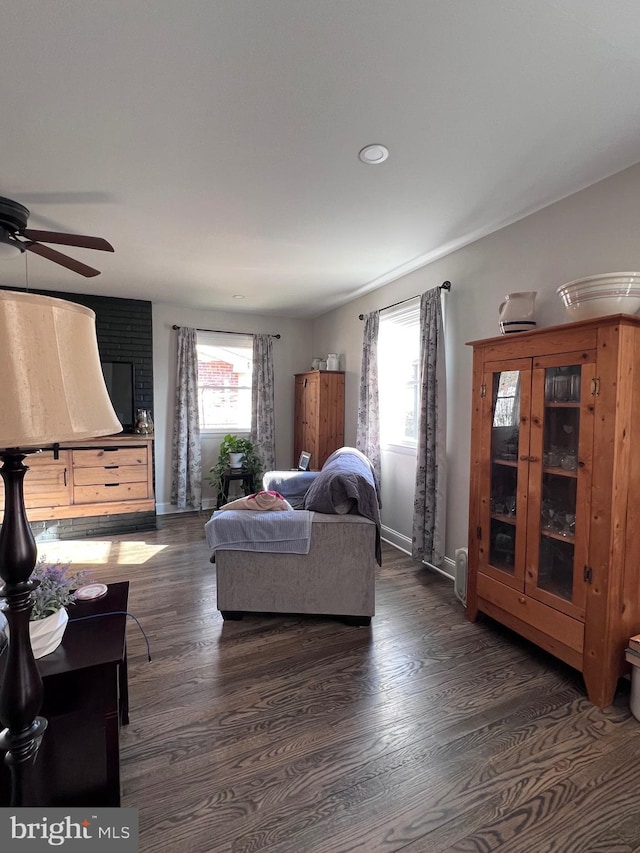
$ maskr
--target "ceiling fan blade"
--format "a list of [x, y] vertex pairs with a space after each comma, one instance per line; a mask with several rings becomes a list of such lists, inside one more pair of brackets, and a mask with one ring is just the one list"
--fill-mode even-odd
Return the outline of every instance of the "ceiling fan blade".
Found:
[[41, 256], [86, 277], [98, 276], [101, 272], [93, 268], [46, 246], [31, 242], [24, 242], [21, 243], [25, 249]]
[[70, 204], [103, 204], [114, 203], [118, 201], [117, 196], [111, 193], [97, 190], [91, 191], [73, 191], [59, 192], [55, 191], [43, 192], [22, 192], [19, 187], [11, 191], [10, 195], [20, 198], [27, 205], [55, 204], [53, 205]]
[[114, 252], [113, 246], [104, 239], [85, 235], [79, 235], [69, 234], [51, 231], [37, 230], [25, 228], [18, 233], [30, 240], [34, 241], [58, 244], [93, 249]]

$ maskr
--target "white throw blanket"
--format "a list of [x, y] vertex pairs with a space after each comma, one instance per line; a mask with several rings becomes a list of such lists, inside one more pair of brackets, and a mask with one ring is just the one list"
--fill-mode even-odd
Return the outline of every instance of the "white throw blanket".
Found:
[[205, 532], [207, 541], [212, 550], [245, 550], [250, 551], [307, 554], [310, 548], [313, 511], [274, 511], [226, 510], [214, 512], [211, 518], [205, 525]]

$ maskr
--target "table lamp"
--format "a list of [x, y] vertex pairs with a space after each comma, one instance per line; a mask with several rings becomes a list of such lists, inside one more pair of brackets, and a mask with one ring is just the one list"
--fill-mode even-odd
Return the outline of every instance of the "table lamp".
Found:
[[29, 467], [23, 463], [28, 455], [43, 449], [55, 449], [57, 444], [117, 433], [122, 429], [111, 404], [102, 374], [96, 337], [94, 312], [78, 304], [35, 294], [0, 290], [0, 383], [2, 402], [0, 410], [0, 474], [4, 482], [4, 513], [0, 535], [0, 597], [6, 599], [5, 613], [9, 629], [9, 643], [3, 654], [7, 656], [4, 678], [0, 690], [0, 722], [5, 728], [0, 734], [0, 750], [6, 751], [5, 762], [11, 770], [12, 790], [11, 806], [37, 806], [34, 779], [34, 767], [40, 742], [48, 723], [38, 715], [42, 704], [43, 686], [30, 644], [29, 620], [32, 607], [31, 592], [38, 583], [30, 580], [37, 556], [36, 544], [25, 511], [23, 481]]

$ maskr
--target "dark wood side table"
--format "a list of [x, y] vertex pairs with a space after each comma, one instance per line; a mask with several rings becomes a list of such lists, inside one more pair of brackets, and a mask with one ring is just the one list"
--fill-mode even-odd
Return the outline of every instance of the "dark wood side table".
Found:
[[254, 493], [254, 479], [253, 475], [250, 471], [243, 469], [227, 469], [222, 476], [222, 490], [218, 502], [218, 507], [228, 502], [229, 489], [231, 481], [241, 480], [246, 495]]
[[[107, 595], [93, 602], [79, 602], [69, 607], [69, 620], [61, 645], [52, 653], [37, 661], [44, 685], [44, 700], [42, 712], [49, 724], [42, 741], [36, 763], [36, 772], [41, 805], [62, 806], [91, 805], [120, 806], [119, 725], [128, 723], [128, 692], [126, 642], [126, 615], [129, 581], [109, 584]], [[3, 762], [0, 766], [0, 805], [8, 804], [10, 797], [10, 774]], [[4, 653], [0, 657], [0, 681], [4, 672], [5, 658]]]

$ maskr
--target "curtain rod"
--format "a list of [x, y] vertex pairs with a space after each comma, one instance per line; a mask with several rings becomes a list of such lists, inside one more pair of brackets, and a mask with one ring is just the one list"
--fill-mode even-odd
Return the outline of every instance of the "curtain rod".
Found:
[[[202, 332], [211, 332], [229, 334], [235, 334], [249, 336], [260, 333], [253, 332], [251, 333], [248, 332], [232, 331], [223, 330], [203, 329], [199, 328], [195, 331]], [[270, 337], [278, 339], [282, 339], [280, 334], [270, 334]], [[181, 327], [175, 324], [171, 326], [173, 330], [179, 330]]]
[[[419, 296], [414, 296], [397, 302], [378, 310], [383, 311], [395, 307], [413, 299], [419, 298]], [[439, 290], [450, 291], [451, 289], [451, 281], [445, 281], [440, 286]], [[363, 320], [365, 316], [364, 314], [360, 314], [358, 319]]]

